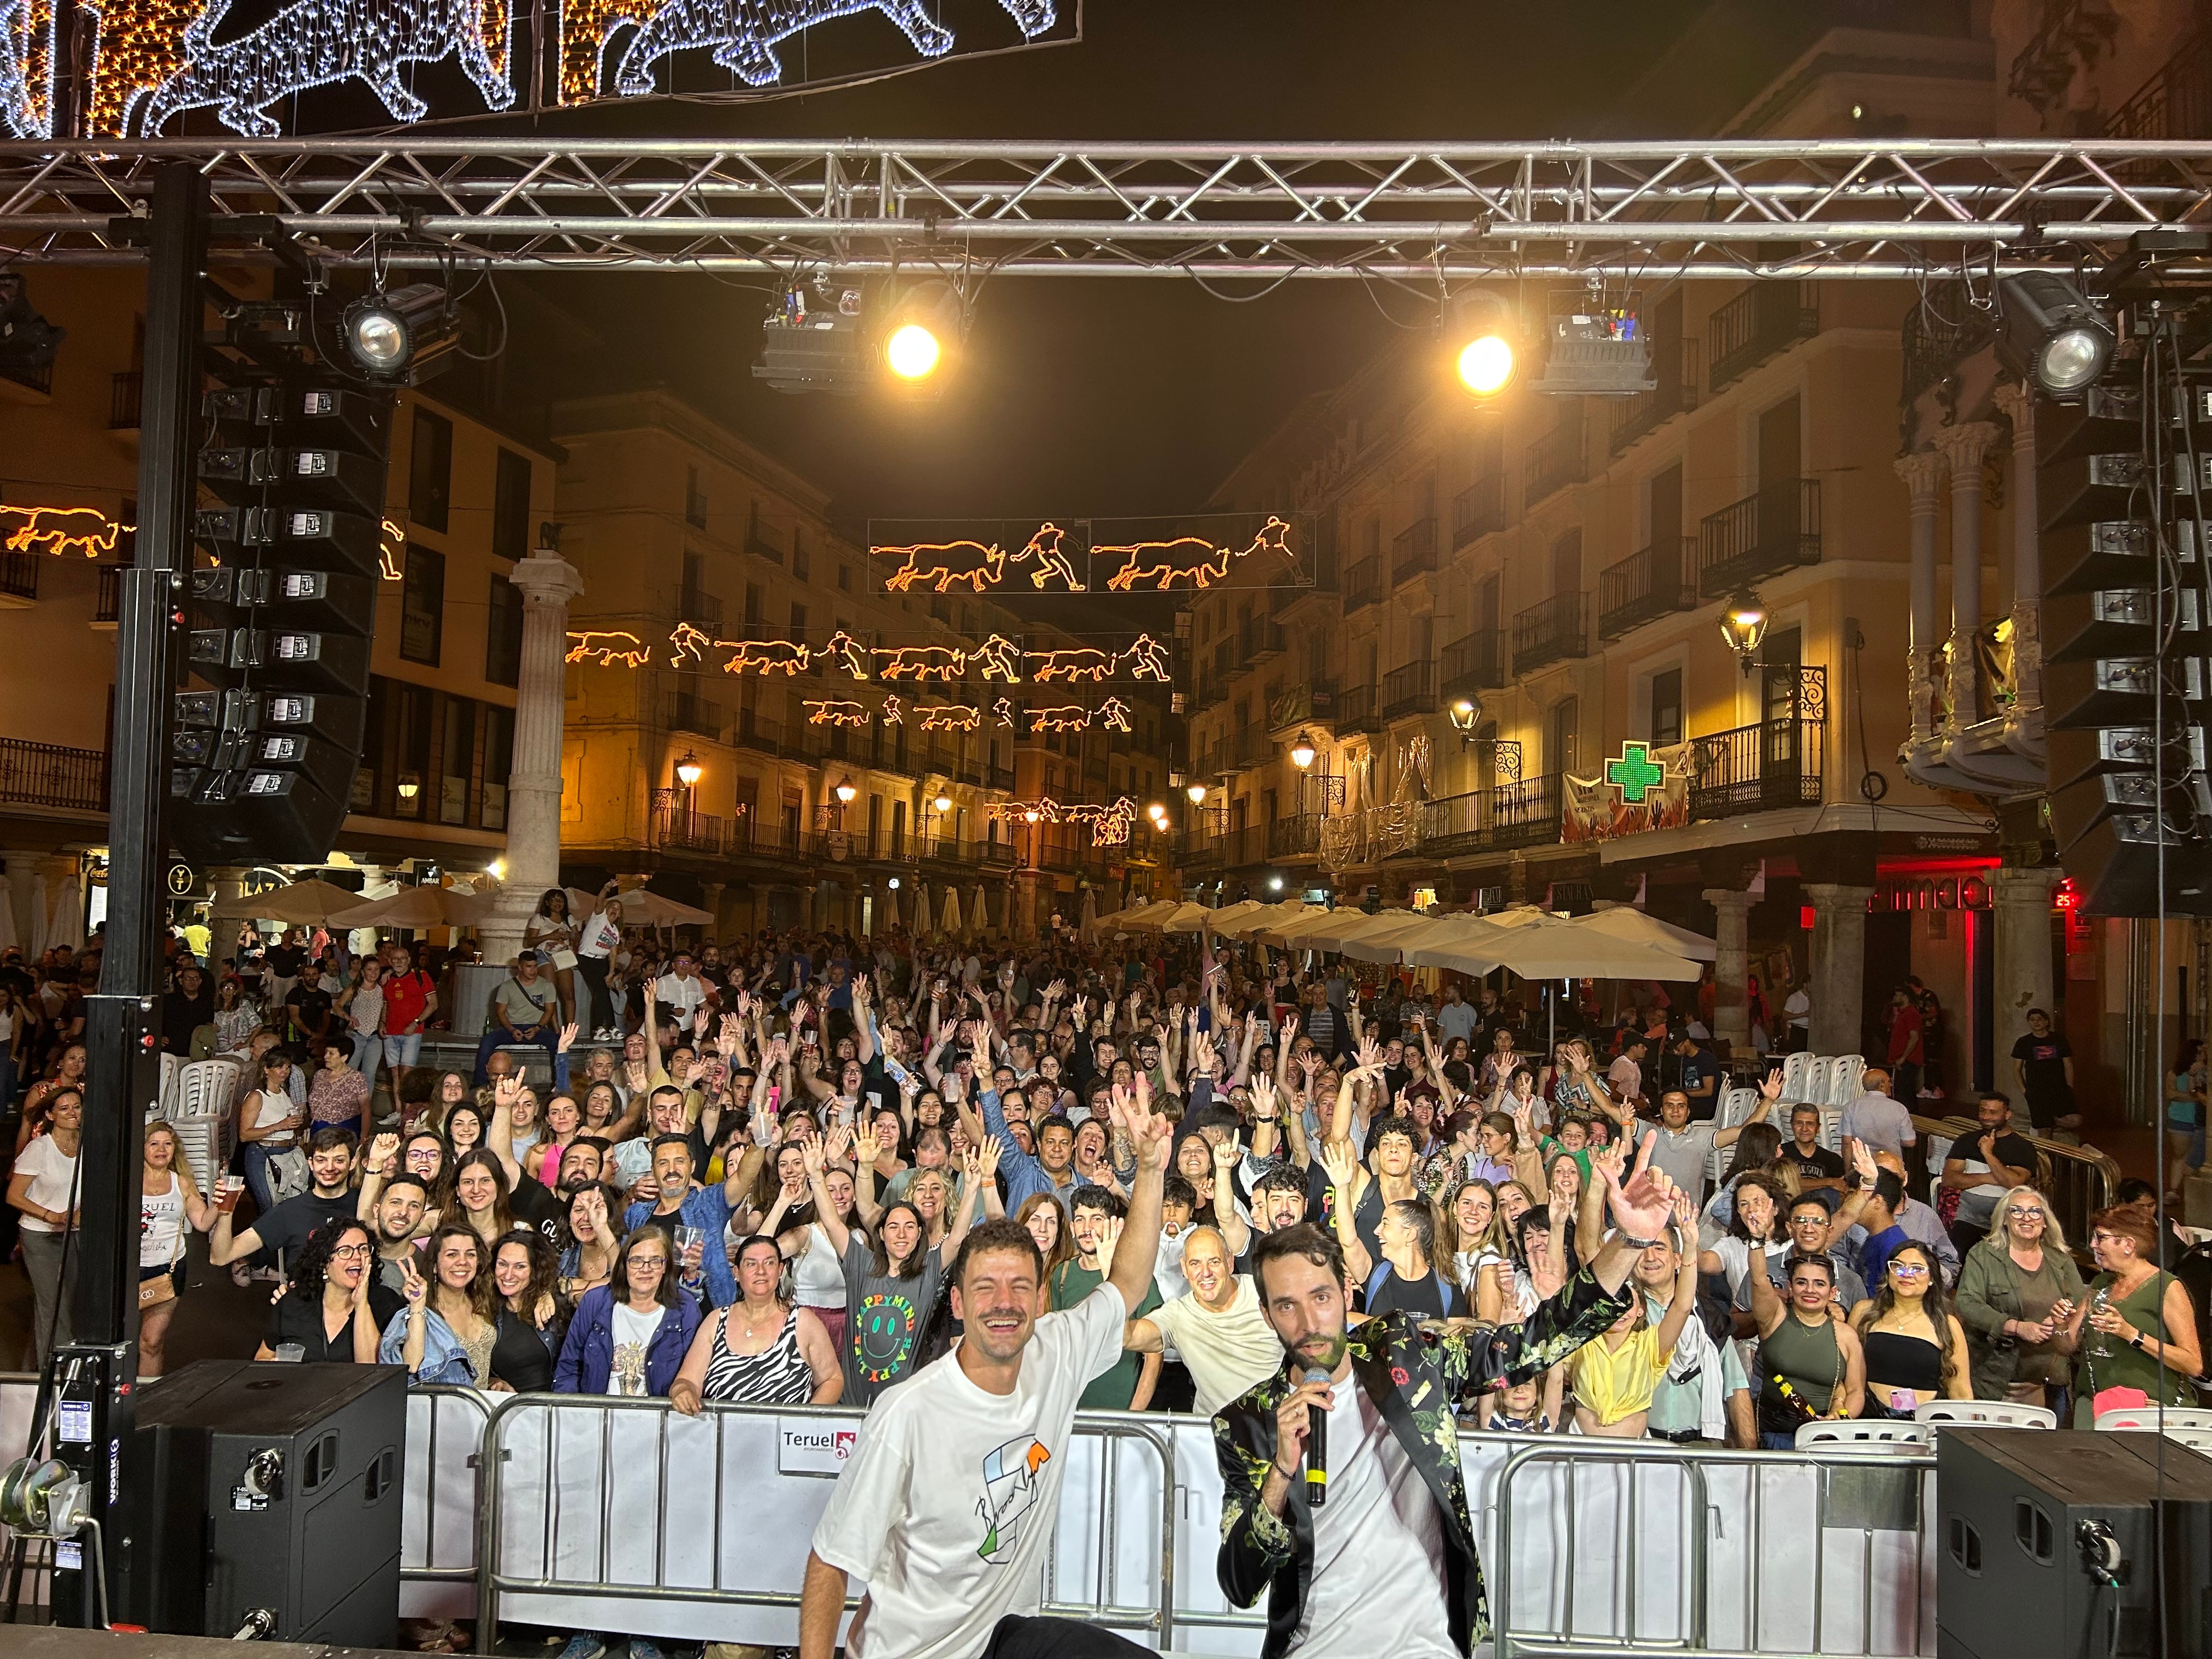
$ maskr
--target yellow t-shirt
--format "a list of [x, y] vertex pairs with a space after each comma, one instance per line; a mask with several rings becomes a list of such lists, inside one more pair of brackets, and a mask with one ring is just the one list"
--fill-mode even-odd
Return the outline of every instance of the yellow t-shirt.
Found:
[[1615, 1351], [1602, 1334], [1576, 1352], [1568, 1363], [1577, 1402], [1594, 1413], [1601, 1425], [1609, 1425], [1649, 1408], [1657, 1382], [1664, 1375], [1673, 1355], [1659, 1350], [1656, 1330], [1647, 1322]]

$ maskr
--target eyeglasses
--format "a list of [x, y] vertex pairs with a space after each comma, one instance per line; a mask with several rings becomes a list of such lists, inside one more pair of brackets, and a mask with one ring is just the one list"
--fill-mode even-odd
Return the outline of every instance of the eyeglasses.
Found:
[[373, 1255], [373, 1247], [367, 1243], [342, 1246], [334, 1247], [331, 1253], [333, 1259], [349, 1258], [365, 1259]]
[[1926, 1266], [1892, 1262], [1889, 1267], [1889, 1273], [1900, 1277], [1925, 1277], [1929, 1271]]
[[2045, 1218], [2046, 1212], [2043, 1208], [2021, 1206], [2014, 1206], [2010, 1212], [2011, 1216], [2016, 1218], [2032, 1218], [2041, 1219]]
[[628, 1263], [630, 1268], [665, 1269], [668, 1260], [665, 1257], [639, 1257], [633, 1255]]

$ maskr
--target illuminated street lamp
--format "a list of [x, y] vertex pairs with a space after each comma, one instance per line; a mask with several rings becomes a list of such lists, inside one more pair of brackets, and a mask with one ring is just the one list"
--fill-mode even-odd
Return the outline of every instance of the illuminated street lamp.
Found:
[[703, 773], [703, 768], [693, 751], [688, 750], [677, 763], [675, 769], [676, 775], [687, 789], [696, 787]]
[[1461, 696], [1449, 705], [1449, 716], [1454, 726], [1462, 734], [1463, 744], [1474, 742], [1474, 733], [1483, 714], [1483, 706], [1478, 699]]
[[1767, 608], [1753, 589], [1744, 588], [1729, 601], [1719, 623], [1725, 641], [1739, 659], [1744, 675], [1748, 676], [1766, 633], [1770, 619]]
[[859, 792], [848, 775], [835, 787], [834, 792], [841, 805], [849, 805], [856, 798]]
[[1193, 781], [1188, 787], [1185, 793], [1193, 805], [1201, 805], [1206, 799], [1208, 793], [1207, 786], [1204, 782]]
[[932, 804], [936, 813], [941, 817], [951, 809], [953, 804], [950, 796], [941, 793], [935, 797]]
[[1318, 751], [1309, 732], [1301, 730], [1289, 751], [1290, 759], [1302, 773], [1310, 769]]

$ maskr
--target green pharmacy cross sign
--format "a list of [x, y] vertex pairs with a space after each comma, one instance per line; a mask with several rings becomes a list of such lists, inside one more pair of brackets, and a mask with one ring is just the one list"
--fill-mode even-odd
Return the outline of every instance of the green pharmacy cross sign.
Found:
[[1606, 780], [1620, 789], [1623, 799], [1629, 804], [1643, 804], [1650, 790], [1662, 786], [1666, 777], [1665, 765], [1650, 758], [1648, 745], [1639, 742], [1625, 743], [1622, 757], [1607, 763], [1605, 770]]

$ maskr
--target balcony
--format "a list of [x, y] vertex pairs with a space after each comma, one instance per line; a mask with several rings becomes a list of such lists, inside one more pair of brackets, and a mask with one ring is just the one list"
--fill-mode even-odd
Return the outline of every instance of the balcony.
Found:
[[781, 756], [787, 752], [781, 721], [762, 715], [749, 708], [738, 712], [735, 740], [738, 746], [769, 756]]
[[135, 431], [140, 427], [143, 390], [143, 371], [134, 369], [114, 373], [111, 377], [111, 403], [107, 425], [111, 431]]
[[1015, 848], [1010, 841], [987, 841], [973, 844], [977, 851], [977, 864], [981, 868], [1002, 873], [1014, 868], [1017, 862]]
[[678, 620], [691, 623], [709, 632], [719, 632], [723, 626], [724, 609], [720, 598], [702, 588], [683, 587], [678, 590]]
[[1321, 814], [1301, 814], [1276, 819], [1267, 826], [1266, 857], [1272, 861], [1316, 857], [1320, 850]]
[[1588, 603], [1586, 596], [1578, 592], [1557, 595], [1516, 614], [1513, 622], [1513, 672], [1518, 676], [1557, 661], [1577, 659], [1588, 654]]
[[1820, 481], [1808, 478], [1780, 480], [1701, 520], [1698, 582], [1704, 598], [1725, 597], [1735, 587], [1796, 568], [1818, 563], [1821, 558]]
[[27, 367], [0, 363], [0, 380], [43, 398], [51, 395], [52, 382], [52, 364], [49, 363], [40, 367]]
[[1273, 763], [1276, 757], [1276, 750], [1268, 730], [1264, 725], [1255, 724], [1235, 733], [1223, 744], [1223, 770], [1239, 771], [1260, 769]]
[[1391, 562], [1391, 583], [1395, 587], [1423, 573], [1437, 570], [1438, 559], [1437, 520], [1431, 518], [1418, 521], [1393, 539]]
[[2168, 60], [2106, 122], [2102, 135], [2108, 138], [2130, 140], [2199, 139], [2212, 136], [2212, 32], [2201, 27], [2185, 37]]
[[1258, 616], [1246, 619], [1237, 631], [1237, 642], [1244, 667], [1250, 667], [1281, 654], [1285, 647], [1282, 625], [1271, 617]]
[[1347, 616], [1369, 605], [1379, 602], [1383, 594], [1382, 562], [1379, 555], [1368, 556], [1349, 566], [1345, 573], [1343, 595], [1344, 613]]
[[1448, 700], [1470, 696], [1480, 691], [1501, 688], [1507, 683], [1503, 630], [1493, 629], [1475, 631], [1445, 646], [1440, 659], [1440, 696]]
[[124, 574], [127, 567], [118, 564], [100, 566], [94, 623], [98, 626], [118, 625]]
[[1651, 371], [1658, 384], [1654, 391], [1633, 396], [1622, 405], [1609, 434], [1609, 450], [1617, 456], [1677, 414], [1694, 410], [1698, 404], [1698, 384], [1697, 364], [1698, 339], [1678, 337], [1653, 342]]
[[687, 691], [664, 692], [660, 703], [660, 725], [671, 733], [684, 733], [700, 736], [713, 741], [720, 742], [725, 728], [725, 714], [721, 706]]
[[1565, 422], [1531, 442], [1526, 448], [1524, 468], [1524, 511], [1569, 483], [1582, 482], [1587, 476], [1587, 447], [1584, 424], [1578, 403]]
[[110, 757], [106, 752], [0, 737], [0, 802], [97, 812], [106, 811]]
[[1689, 809], [1692, 819], [1715, 818], [1735, 814], [1819, 805], [1822, 802], [1825, 757], [1825, 719], [1810, 712], [1825, 705], [1802, 701], [1796, 714], [1692, 739]]
[[985, 786], [988, 789], [999, 792], [1011, 792], [1015, 787], [1014, 769], [1011, 765], [991, 764], [987, 768]]
[[1684, 562], [1689, 545], [1688, 538], [1677, 534], [1656, 538], [1653, 544], [1599, 573], [1598, 633], [1603, 641], [1617, 639], [1640, 625], [1668, 613], [1694, 609], [1698, 603], [1696, 584], [1685, 574]]
[[784, 555], [781, 548], [757, 532], [749, 532], [744, 544], [744, 550], [748, 554], [780, 567], [784, 563]]
[[658, 849], [720, 856], [730, 851], [730, 821], [719, 816], [693, 812], [680, 805], [665, 805], [655, 808], [650, 830], [650, 844]]
[[38, 598], [40, 573], [46, 556], [25, 551], [0, 550], [0, 595], [33, 602]]
[[1361, 684], [1345, 689], [1340, 696], [1338, 711], [1334, 725], [1334, 734], [1340, 738], [1363, 732], [1377, 733], [1383, 728], [1376, 689], [1373, 684]]
[[1819, 332], [1817, 288], [1810, 282], [1795, 283], [1755, 282], [1746, 291], [1713, 313], [1710, 322], [1708, 390], [1717, 392], [1796, 343]]
[[1435, 664], [1424, 660], [1409, 663], [1390, 672], [1385, 678], [1382, 690], [1382, 715], [1386, 720], [1435, 713], [1437, 704]]
[[1487, 534], [1505, 528], [1506, 520], [1504, 475], [1501, 471], [1479, 478], [1455, 498], [1452, 545], [1455, 550]]
[[1267, 724], [1277, 738], [1287, 738], [1310, 721], [1328, 725], [1333, 720], [1336, 707], [1336, 690], [1333, 680], [1316, 679], [1285, 688], [1270, 703], [1267, 711]]
[[1557, 840], [1559, 833], [1559, 775], [1549, 774], [1431, 801], [1423, 806], [1419, 850], [1426, 856], [1440, 859], [1544, 844]]

